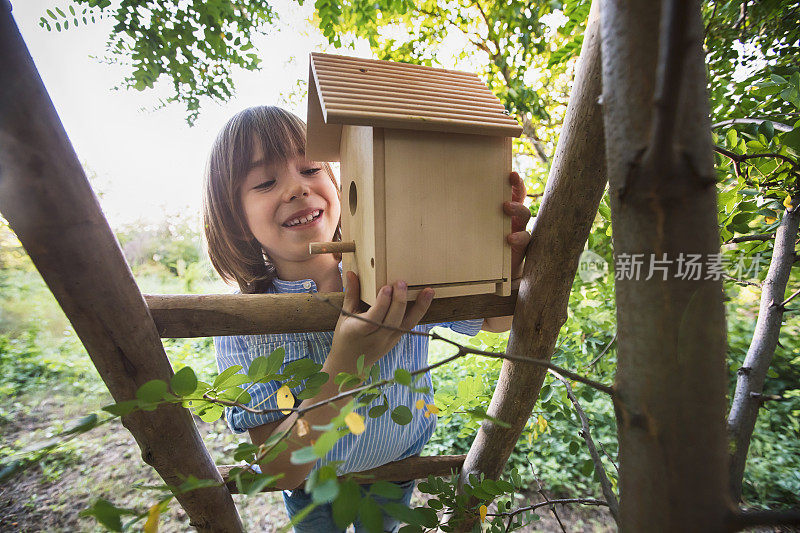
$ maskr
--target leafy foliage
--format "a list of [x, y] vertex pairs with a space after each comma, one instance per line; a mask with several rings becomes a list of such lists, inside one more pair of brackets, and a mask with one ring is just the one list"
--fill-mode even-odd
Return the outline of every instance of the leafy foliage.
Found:
[[115, 24], [106, 45], [107, 61], [124, 63], [131, 70], [122, 83], [122, 87], [140, 91], [153, 88], [162, 76], [172, 83], [173, 94], [163, 103], [178, 102], [184, 105], [187, 111], [187, 120], [191, 125], [198, 118], [202, 98], [206, 98], [216, 101], [226, 101], [233, 96], [235, 88], [231, 73], [235, 66], [250, 71], [258, 69], [260, 60], [254, 50], [252, 39], [254, 33], [265, 31], [274, 20], [275, 13], [267, 0], [223, 0], [191, 1], [171, 0], [158, 2], [124, 1], [113, 7], [111, 0], [73, 0], [67, 12], [60, 8], [48, 9], [40, 19], [40, 26], [48, 30], [60, 30], [92, 22], [99, 18], [112, 18]]

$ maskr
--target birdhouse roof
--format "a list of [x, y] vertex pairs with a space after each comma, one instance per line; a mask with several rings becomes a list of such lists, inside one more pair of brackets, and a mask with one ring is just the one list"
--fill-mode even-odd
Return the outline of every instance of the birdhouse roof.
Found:
[[508, 115], [504, 107], [479, 77], [474, 74], [405, 63], [357, 58], [312, 52], [310, 63], [306, 154], [311, 158], [322, 161], [338, 161], [342, 125], [360, 125], [391, 128], [516, 137], [520, 135], [522, 130], [516, 120]]

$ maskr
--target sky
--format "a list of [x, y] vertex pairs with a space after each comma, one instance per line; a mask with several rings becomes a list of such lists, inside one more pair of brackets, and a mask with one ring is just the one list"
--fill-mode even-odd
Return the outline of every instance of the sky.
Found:
[[[133, 91], [112, 89], [125, 77], [123, 67], [101, 63], [111, 22], [106, 20], [60, 32], [49, 32], [39, 26], [38, 21], [48, 8], [58, 6], [64, 9], [69, 5], [65, 0], [12, 0], [13, 15], [79, 159], [92, 177], [91, 181], [112, 226], [138, 221], [153, 223], [164, 218], [165, 214], [199, 213], [201, 199], [201, 180], [207, 156], [214, 138], [227, 119], [240, 110], [253, 105], [272, 104], [282, 105], [305, 119], [306, 111], [305, 97], [292, 96], [298, 79], [306, 80], [308, 73], [308, 53], [325, 48], [326, 41], [309, 21], [314, 2], [306, 2], [302, 8], [290, 0], [273, 2], [281, 17], [277, 28], [254, 40], [263, 62], [259, 72], [239, 71], [233, 74], [238, 93], [226, 104], [204, 102], [195, 127], [189, 127], [185, 120], [186, 113], [181, 104], [172, 104], [166, 108], [154, 110], [159, 98], [169, 96], [168, 90]], [[352, 50], [351, 55], [369, 56], [368, 48]]]

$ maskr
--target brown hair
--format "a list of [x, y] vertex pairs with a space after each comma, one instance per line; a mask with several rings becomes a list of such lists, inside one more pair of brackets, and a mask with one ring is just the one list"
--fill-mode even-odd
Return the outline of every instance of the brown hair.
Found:
[[[231, 118], [222, 129], [213, 144], [204, 179], [203, 208], [203, 221], [210, 259], [214, 268], [225, 281], [237, 283], [242, 293], [265, 293], [275, 276], [275, 270], [247, 225], [240, 199], [240, 188], [250, 168], [254, 149], [254, 142], [260, 141], [265, 160], [281, 162], [305, 155], [306, 126], [302, 120], [293, 114], [280, 108], [271, 106], [259, 106], [245, 109]], [[335, 179], [328, 163], [322, 166], [336, 185]], [[340, 225], [335, 232], [334, 240], [341, 240]]]

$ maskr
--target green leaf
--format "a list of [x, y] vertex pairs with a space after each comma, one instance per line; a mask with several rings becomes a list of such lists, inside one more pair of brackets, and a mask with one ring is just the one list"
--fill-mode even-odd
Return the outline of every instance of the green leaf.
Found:
[[202, 412], [198, 414], [203, 421], [209, 423], [213, 422], [217, 420], [221, 417], [224, 412], [224, 407], [220, 405], [214, 404], [209, 407]]
[[402, 498], [404, 491], [397, 484], [380, 480], [372, 484], [370, 488], [370, 494], [374, 494], [392, 500], [396, 500]]
[[247, 373], [251, 380], [255, 382], [261, 379], [267, 375], [267, 367], [268, 365], [267, 358], [263, 356], [259, 356], [254, 359], [250, 364]]
[[277, 348], [268, 356], [267, 361], [267, 365], [265, 371], [265, 375], [276, 373], [280, 368], [282, 366], [285, 359], [285, 350], [282, 346]]
[[192, 394], [197, 388], [198, 381], [195, 373], [192, 368], [187, 366], [182, 368], [175, 373], [171, 380], [171, 388], [173, 392], [179, 396], [186, 396]]
[[375, 406], [369, 409], [368, 414], [369, 418], [377, 418], [383, 415], [388, 409], [388, 404], [384, 403], [385, 404]]
[[92, 516], [105, 527], [112, 531], [122, 531], [121, 517], [127, 515], [137, 516], [138, 513], [130, 509], [121, 508], [117, 507], [110, 502], [104, 499], [97, 499], [90, 509], [83, 510], [78, 514], [83, 517]]
[[357, 374], [361, 375], [363, 371], [365, 359], [365, 355], [363, 354], [358, 357], [357, 362]]
[[154, 403], [158, 402], [163, 399], [165, 394], [167, 391], [167, 383], [161, 380], [151, 380], [140, 387], [135, 393], [137, 398], [145, 402]]
[[97, 414], [92, 413], [79, 419], [69, 426], [62, 432], [62, 435], [67, 435], [77, 433], [82, 433], [90, 430], [98, 424], [99, 419]]
[[322, 504], [330, 503], [338, 496], [340, 488], [337, 479], [328, 479], [316, 485], [312, 491], [312, 499], [315, 503]]
[[781, 135], [779, 139], [782, 145], [786, 146], [795, 152], [800, 157], [800, 126], [795, 126], [792, 130]]
[[332, 449], [341, 437], [342, 435], [338, 429], [333, 429], [321, 434], [312, 447], [315, 453], [318, 458], [324, 458], [327, 453]]
[[399, 425], [405, 425], [409, 424], [412, 420], [413, 416], [411, 411], [406, 405], [401, 405], [392, 410], [391, 415], [392, 420]]
[[767, 120], [763, 122], [759, 125], [758, 132], [764, 135], [769, 142], [774, 136], [775, 131], [774, 126], [772, 122]]
[[229, 377], [235, 374], [240, 371], [243, 367], [240, 365], [233, 365], [220, 373], [215, 379], [212, 385], [212, 387], [216, 388], [226, 381]]
[[102, 410], [108, 412], [113, 415], [124, 416], [130, 413], [139, 408], [140, 404], [140, 400], [130, 400], [121, 402], [120, 402], [103, 407]]
[[379, 507], [375, 501], [368, 497], [366, 497], [359, 502], [358, 513], [360, 521], [365, 527], [369, 533], [383, 533], [383, 515]]
[[344, 529], [349, 525], [354, 522], [357, 517], [361, 494], [358, 484], [351, 480], [347, 480], [340, 483], [338, 497], [332, 502], [332, 508], [334, 521], [339, 528]]
[[304, 464], [317, 461], [319, 458], [311, 446], [307, 446], [292, 452], [290, 460], [291, 464]]
[[411, 375], [409, 371], [402, 368], [397, 368], [394, 373], [394, 380], [398, 383], [405, 386], [410, 386], [411, 382]]

